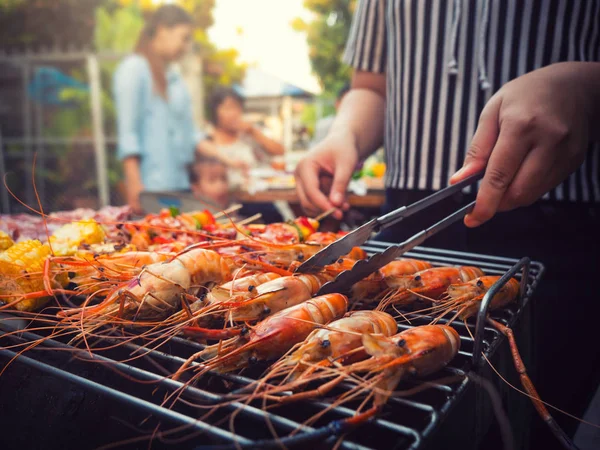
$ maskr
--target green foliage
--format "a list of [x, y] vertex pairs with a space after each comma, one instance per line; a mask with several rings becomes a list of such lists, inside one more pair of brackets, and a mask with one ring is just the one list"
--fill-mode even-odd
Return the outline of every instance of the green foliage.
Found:
[[320, 83], [326, 98], [334, 98], [336, 93], [350, 79], [350, 68], [342, 62], [342, 57], [345, 47], [347, 37], [350, 29], [355, 0], [304, 0], [304, 6], [314, 14], [311, 21], [307, 22], [300, 18], [296, 18], [290, 25], [297, 31], [305, 33], [309, 47], [309, 55], [312, 69]]
[[315, 103], [312, 103], [305, 105], [300, 118], [301, 123], [306, 127], [310, 135], [310, 136], [314, 136], [315, 127], [317, 119], [317, 107]]
[[9, 11], [13, 8], [20, 5], [25, 0], [0, 0], [0, 10]]
[[138, 8], [134, 6], [118, 8], [112, 8], [105, 6], [99, 6], [95, 12], [94, 46], [97, 51], [112, 51], [118, 53], [124, 53], [132, 51], [135, 45], [137, 38], [143, 27], [144, 21]]
[[[300, 120], [307, 129], [311, 136], [314, 136], [314, 134], [316, 123], [319, 117], [322, 118], [335, 114], [335, 110], [334, 101], [330, 98], [325, 96], [321, 96], [317, 98], [316, 97], [314, 102], [306, 105], [303, 110]], [[320, 107], [321, 111], [318, 111]]]
[[70, 45], [83, 46], [90, 42], [94, 26], [94, 8], [108, 0], [0, 0], [0, 47], [22, 50], [25, 45], [35, 48], [40, 47], [52, 47], [57, 46], [63, 48]]
[[214, 89], [218, 86], [230, 86], [236, 83], [241, 83], [245, 75], [247, 65], [237, 61], [239, 54], [237, 50], [233, 48], [227, 49], [218, 49], [208, 38], [207, 34], [200, 29], [195, 35], [195, 39], [200, 48], [204, 63], [203, 81], [206, 98], [209, 98]]

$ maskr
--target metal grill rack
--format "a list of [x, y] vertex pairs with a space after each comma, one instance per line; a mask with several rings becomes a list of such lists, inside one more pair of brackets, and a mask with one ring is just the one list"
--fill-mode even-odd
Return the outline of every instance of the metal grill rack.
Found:
[[[442, 424], [471, 387], [472, 382], [466, 377], [446, 383], [436, 381], [454, 375], [463, 376], [470, 368], [481, 363], [474, 355], [474, 347], [480, 348], [491, 358], [504, 338], [497, 331], [481, 323], [468, 323], [473, 336], [477, 331], [482, 337], [481, 343], [473, 341], [462, 322], [456, 321], [452, 325], [461, 335], [461, 351], [448, 367], [428, 378], [432, 387], [409, 397], [391, 397], [382, 414], [357, 429], [349, 430], [342, 429], [340, 420], [354, 415], [358, 402], [333, 407], [332, 402], [347, 387], [343, 385], [323, 399], [286, 405], [264, 412], [257, 403], [248, 405], [232, 403], [219, 409], [208, 417], [198, 420], [208, 409], [199, 409], [191, 404], [211, 405], [228, 392], [243, 388], [259, 377], [264, 367], [250, 369], [240, 374], [207, 374], [196, 386], [185, 388], [185, 400], [169, 409], [160, 405], [166, 394], [180, 387], [181, 383], [164, 377], [176, 370], [188, 356], [202, 348], [199, 344], [176, 337], [159, 347], [151, 350], [138, 340], [94, 356], [83, 350], [75, 349], [60, 339], [48, 340], [15, 360], [5, 376], [25, 368], [32, 377], [42, 374], [86, 393], [88, 398], [96, 401], [96, 410], [80, 405], [76, 418], [91, 409], [91, 417], [112, 424], [113, 433], [105, 432], [88, 439], [96, 444], [107, 444], [115, 440], [151, 434], [159, 422], [162, 430], [172, 430], [160, 439], [155, 436], [155, 448], [161, 448], [169, 442], [177, 442], [177, 448], [270, 448], [278, 448], [282, 442], [289, 448], [331, 448], [343, 431], [348, 431], [340, 447], [344, 449], [420, 449], [426, 447], [439, 432]], [[514, 259], [418, 247], [405, 256], [428, 261], [437, 266], [470, 265], [479, 267], [488, 275], [501, 275], [512, 269], [518, 279], [521, 275], [517, 270], [525, 266], [526, 288], [519, 304], [492, 314], [495, 319], [510, 326], [514, 325], [534, 291], [544, 270], [540, 263]], [[0, 323], [0, 361], [7, 361], [16, 356], [16, 350], [7, 348], [10, 344], [40, 339], [36, 333], [26, 331], [6, 338], [7, 324], [19, 324], [14, 320]], [[399, 325], [400, 330], [430, 322], [431, 317], [424, 316]], [[363, 246], [368, 253], [379, 252], [390, 244], [370, 241]], [[320, 420], [310, 426], [301, 425], [307, 418], [326, 408], [330, 409]], [[147, 448], [147, 442], [127, 443], [128, 448]], [[408, 389], [421, 381], [405, 381], [399, 388]], [[119, 362], [141, 352], [146, 356], [127, 362]], [[230, 429], [231, 416], [235, 417], [235, 429]], [[107, 404], [110, 413], [108, 418], [102, 404]], [[273, 429], [281, 440], [273, 440]], [[47, 351], [48, 347], [64, 351]], [[97, 364], [89, 363], [91, 357]]]

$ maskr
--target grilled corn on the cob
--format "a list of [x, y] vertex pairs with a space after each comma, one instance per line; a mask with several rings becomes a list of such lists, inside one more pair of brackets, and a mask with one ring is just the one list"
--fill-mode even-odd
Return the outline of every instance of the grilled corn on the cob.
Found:
[[[0, 293], [2, 302], [9, 303], [22, 298], [24, 299], [16, 304], [15, 308], [22, 311], [30, 311], [40, 308], [49, 300], [48, 295], [34, 298], [23, 298], [27, 294], [44, 290], [43, 278], [44, 262], [51, 254], [49, 246], [36, 240], [26, 240], [13, 245], [4, 252], [0, 253]], [[67, 274], [60, 274], [55, 277], [56, 281], [63, 286], [68, 282]]]
[[60, 256], [70, 256], [76, 253], [80, 245], [85, 244], [89, 245], [102, 243], [105, 238], [105, 233], [103, 228], [94, 219], [87, 219], [66, 224], [54, 232], [52, 236], [49, 238], [49, 242], [55, 255]]
[[0, 231], [0, 252], [3, 251], [7, 250], [9, 248], [14, 245], [14, 243], [10, 236], [6, 233], [2, 231]]

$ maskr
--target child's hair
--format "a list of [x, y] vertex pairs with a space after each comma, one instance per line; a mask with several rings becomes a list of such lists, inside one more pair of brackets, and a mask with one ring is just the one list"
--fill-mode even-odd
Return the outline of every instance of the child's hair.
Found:
[[226, 166], [224, 162], [216, 158], [197, 154], [194, 161], [188, 168], [190, 183], [195, 185], [199, 180], [199, 176], [195, 168], [199, 164], [215, 164], [223, 166]]
[[231, 98], [237, 102], [243, 109], [244, 105], [244, 98], [237, 92], [233, 89], [228, 87], [217, 87], [213, 92], [210, 97], [208, 104], [208, 116], [210, 121], [215, 125], [217, 125], [217, 110], [222, 103], [228, 98]]

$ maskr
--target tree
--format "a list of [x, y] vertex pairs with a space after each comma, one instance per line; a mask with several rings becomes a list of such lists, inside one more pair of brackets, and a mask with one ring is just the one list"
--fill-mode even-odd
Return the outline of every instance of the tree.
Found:
[[223, 49], [218, 49], [209, 39], [207, 34], [203, 30], [198, 30], [195, 39], [199, 45], [204, 64], [203, 81], [206, 98], [209, 98], [216, 86], [230, 86], [235, 83], [241, 83], [245, 75], [247, 64], [237, 62], [239, 53], [235, 48]]
[[25, 48], [52, 47], [83, 46], [91, 44], [94, 20], [94, 7], [107, 2], [103, 0], [0, 0], [0, 45], [3, 49], [20, 50]]
[[326, 97], [334, 97], [336, 93], [350, 78], [350, 68], [341, 61], [350, 27], [356, 0], [304, 0], [304, 7], [313, 13], [313, 19], [307, 22], [300, 18], [296, 18], [291, 25], [296, 31], [306, 33], [309, 50], [309, 55], [312, 69], [319, 81]]
[[[101, 51], [128, 52], [132, 50], [142, 27], [144, 17], [158, 7], [160, 3], [150, 0], [0, 0], [0, 48], [7, 50], [41, 49], [50, 47], [73, 48], [94, 48]], [[209, 90], [216, 84], [229, 84], [242, 81], [245, 72], [245, 66], [237, 61], [238, 53], [233, 49], [220, 49], [208, 39], [206, 31], [213, 23], [212, 11], [216, 0], [177, 0], [174, 2], [187, 10], [192, 15], [197, 30], [194, 36], [209, 69], [204, 78], [205, 87]]]

